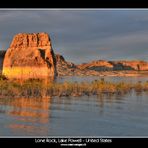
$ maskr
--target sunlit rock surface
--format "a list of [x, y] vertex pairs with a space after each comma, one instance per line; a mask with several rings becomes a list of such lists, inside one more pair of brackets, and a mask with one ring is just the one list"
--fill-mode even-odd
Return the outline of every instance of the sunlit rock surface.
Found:
[[3, 64], [3, 68], [2, 72], [6, 77], [11, 78], [21, 79], [36, 78], [43, 78], [54, 77], [57, 75], [56, 66], [56, 59], [52, 48], [51, 41], [47, 33], [42, 32], [40, 33], [22, 33], [15, 35], [10, 46], [7, 50], [4, 59]]

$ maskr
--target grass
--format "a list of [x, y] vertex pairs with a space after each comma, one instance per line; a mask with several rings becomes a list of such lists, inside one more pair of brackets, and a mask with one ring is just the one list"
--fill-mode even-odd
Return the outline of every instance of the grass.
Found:
[[61, 97], [66, 96], [73, 96], [77, 97], [78, 96], [82, 96], [87, 95], [85, 96], [96, 95], [107, 94], [111, 95], [114, 94], [118, 94], [120, 95], [128, 93], [132, 91], [139, 92], [147, 91], [148, 93], [148, 82], [139, 82], [135, 83], [121, 82], [110, 82], [103, 80], [105, 79], [95, 80], [91, 82], [61, 82], [63, 83], [55, 82], [49, 82], [41, 80], [38, 80], [32, 79], [24, 81], [12, 80], [7, 80], [5, 77], [1, 76], [0, 79], [0, 97], [29, 97], [38, 97], [57, 96]]

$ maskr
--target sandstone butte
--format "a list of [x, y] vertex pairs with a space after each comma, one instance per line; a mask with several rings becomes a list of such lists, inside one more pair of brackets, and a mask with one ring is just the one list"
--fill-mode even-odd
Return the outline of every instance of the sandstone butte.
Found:
[[52, 48], [51, 41], [49, 35], [46, 33], [42, 32], [40, 33], [20, 33], [14, 36], [10, 46], [7, 50], [4, 58], [2, 74], [11, 79], [12, 78], [19, 79], [38, 78], [43, 78], [54, 77], [57, 75], [56, 66], [56, 60], [53, 49]]

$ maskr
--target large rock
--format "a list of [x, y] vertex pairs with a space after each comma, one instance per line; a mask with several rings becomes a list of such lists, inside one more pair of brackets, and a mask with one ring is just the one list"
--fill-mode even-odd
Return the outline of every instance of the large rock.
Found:
[[43, 78], [54, 77], [57, 75], [56, 68], [56, 59], [54, 53], [52, 49], [51, 41], [47, 33], [41, 32], [43, 33], [22, 33], [15, 35], [10, 46], [10, 48], [8, 48], [4, 58], [3, 64], [3, 68], [2, 73], [9, 78], [23, 79], [34, 78]]

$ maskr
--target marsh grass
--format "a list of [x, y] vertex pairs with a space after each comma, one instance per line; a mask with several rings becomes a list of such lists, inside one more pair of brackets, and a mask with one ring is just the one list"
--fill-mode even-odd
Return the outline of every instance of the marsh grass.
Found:
[[120, 95], [130, 93], [131, 91], [140, 92], [144, 92], [142, 91], [148, 92], [148, 82], [126, 83], [128, 82], [113, 82], [105, 81], [104, 79], [96, 80], [95, 80], [91, 82], [62, 82], [62, 83], [50, 81], [50, 82], [45, 81], [41, 80], [32, 79], [24, 81], [2, 79], [1, 79], [0, 80], [0, 97], [8, 96], [11, 97], [29, 97], [27, 98], [34, 97], [46, 97], [51, 96], [49, 97], [56, 96], [62, 97], [64, 96], [68, 97], [69, 96], [73, 96], [77, 97], [78, 96], [82, 96], [87, 95], [85, 96], [106, 94], [110, 96], [113, 95]]

